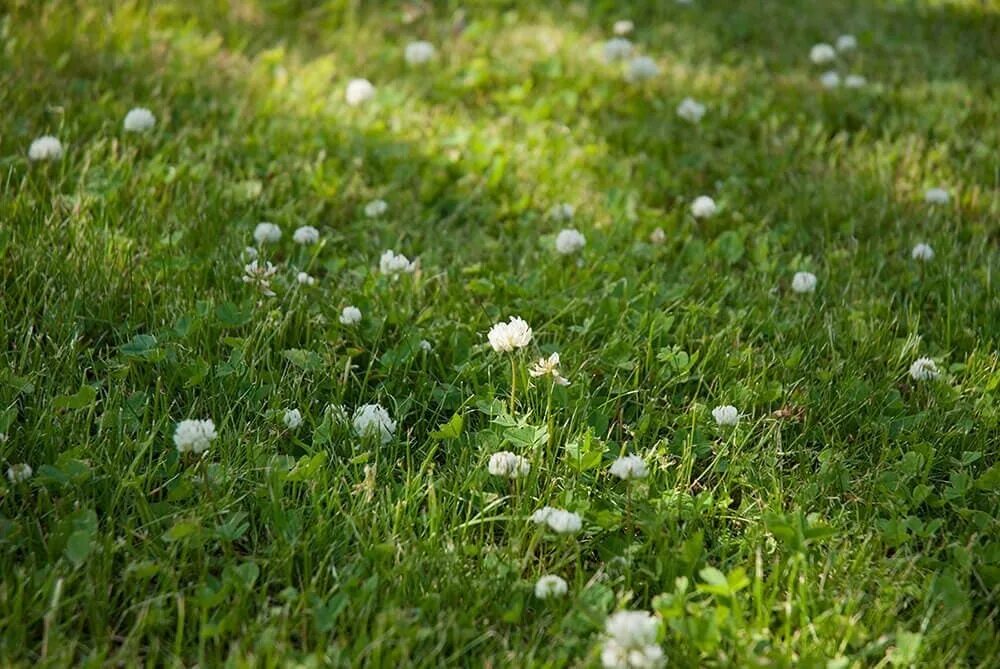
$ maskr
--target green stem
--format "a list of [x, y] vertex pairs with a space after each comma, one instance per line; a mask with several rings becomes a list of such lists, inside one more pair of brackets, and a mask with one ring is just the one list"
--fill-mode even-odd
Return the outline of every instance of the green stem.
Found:
[[512, 416], [515, 414], [516, 380], [517, 374], [517, 362], [514, 355], [512, 353], [511, 360], [511, 379], [510, 402], [510, 412]]

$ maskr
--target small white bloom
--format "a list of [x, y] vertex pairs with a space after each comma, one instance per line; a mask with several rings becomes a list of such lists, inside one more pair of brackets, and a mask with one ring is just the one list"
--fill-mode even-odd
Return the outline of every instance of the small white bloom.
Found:
[[415, 41], [408, 44], [405, 48], [405, 59], [408, 64], [413, 65], [421, 65], [430, 61], [435, 55], [436, 51], [434, 45], [426, 41]]
[[844, 87], [855, 89], [864, 87], [867, 83], [865, 76], [854, 74], [850, 74], [845, 77], [844, 82]]
[[717, 211], [717, 206], [715, 202], [711, 197], [705, 196], [698, 196], [693, 202], [690, 209], [692, 214], [695, 218], [708, 218], [714, 216]]
[[947, 190], [937, 187], [925, 190], [925, 202], [932, 204], [947, 204], [950, 200], [950, 196]]
[[154, 127], [156, 120], [154, 115], [149, 109], [143, 108], [132, 108], [126, 115], [124, 119], [124, 129], [128, 132], [146, 132]]
[[808, 272], [797, 272], [793, 277], [791, 285], [793, 291], [800, 294], [811, 293], [815, 291], [817, 280], [816, 276], [812, 273]]
[[387, 212], [388, 208], [388, 204], [383, 199], [377, 199], [365, 204], [364, 211], [365, 215], [370, 218], [376, 218], [381, 216]]
[[211, 419], [204, 420], [188, 419], [177, 424], [173, 439], [177, 450], [181, 453], [191, 452], [197, 455], [208, 449], [211, 443], [217, 436], [214, 424]]
[[244, 267], [244, 274], [241, 280], [245, 283], [254, 285], [260, 290], [262, 294], [268, 297], [274, 297], [275, 293], [271, 289], [270, 281], [278, 269], [269, 261], [262, 264], [255, 259]]
[[549, 506], [546, 506], [533, 513], [530, 518], [531, 522], [541, 525], [548, 525], [550, 529], [558, 533], [577, 533], [582, 527], [582, 519], [578, 514]]
[[281, 239], [282, 233], [280, 227], [275, 224], [268, 222], [262, 222], [257, 224], [254, 230], [253, 237], [258, 244], [271, 243], [276, 243]]
[[535, 597], [539, 599], [545, 599], [565, 596], [568, 590], [568, 586], [565, 580], [557, 575], [544, 575], [538, 579], [535, 585], [534, 590]]
[[918, 243], [913, 247], [911, 255], [913, 259], [921, 261], [929, 261], [933, 259], [935, 254], [931, 246], [925, 243]]
[[658, 66], [652, 58], [645, 56], [640, 56], [632, 58], [628, 65], [628, 69], [626, 75], [627, 80], [637, 82], [648, 80], [657, 76], [660, 71]]
[[315, 278], [305, 272], [299, 272], [296, 276], [296, 280], [298, 284], [302, 285], [306, 285], [310, 286], [315, 284]]
[[42, 136], [31, 143], [28, 154], [31, 161], [57, 160], [61, 158], [63, 154], [63, 148], [61, 142], [56, 138], [52, 136]]
[[739, 412], [737, 408], [731, 405], [722, 405], [716, 407], [711, 411], [714, 418], [719, 426], [728, 427], [735, 426], [739, 420]]
[[428, 353], [432, 351], [433, 347], [431, 343], [425, 339], [419, 342], [419, 347], [423, 352]]
[[391, 249], [386, 251], [381, 255], [379, 265], [381, 274], [394, 276], [403, 273], [413, 273], [418, 265], [416, 261], [411, 262], [405, 255], [400, 254], [396, 254]]
[[244, 249], [243, 253], [244, 257], [248, 260], [254, 260], [258, 258], [259, 254], [258, 250], [254, 247], [249, 246]]
[[31, 466], [25, 463], [21, 463], [19, 464], [14, 464], [9, 467], [6, 474], [10, 482], [15, 485], [29, 479], [33, 474], [33, 470]]
[[831, 89], [839, 87], [841, 82], [839, 73], [833, 70], [826, 72], [820, 76], [820, 80], [821, 84], [824, 88]]
[[360, 310], [353, 306], [344, 307], [339, 318], [340, 323], [346, 325], [353, 325], [359, 323], [362, 318], [362, 314]]
[[586, 244], [586, 240], [583, 234], [574, 229], [565, 229], [559, 232], [555, 240], [555, 245], [557, 252], [563, 255], [569, 255], [581, 250]]
[[662, 228], [658, 227], [650, 235], [650, 242], [655, 245], [662, 245], [666, 240], [666, 233]]
[[607, 63], [625, 60], [632, 54], [632, 43], [627, 39], [623, 37], [617, 37], [607, 40], [603, 47], [604, 58]]
[[699, 123], [706, 112], [706, 106], [689, 97], [685, 97], [679, 104], [676, 111], [677, 115], [684, 120], [693, 123]]
[[601, 656], [602, 666], [606, 669], [657, 669], [664, 666], [666, 662], [662, 648], [656, 644], [650, 644], [642, 646], [630, 647], [623, 646], [613, 639], [607, 639], [602, 648]]
[[610, 615], [605, 621], [605, 634], [620, 645], [632, 649], [656, 644], [660, 623], [659, 619], [648, 612], [644, 611], [623, 610]]
[[378, 436], [383, 444], [390, 442], [395, 434], [397, 425], [390, 416], [387, 410], [379, 404], [366, 404], [356, 410], [353, 417], [353, 428], [358, 437], [373, 436]]
[[910, 376], [915, 380], [920, 381], [931, 380], [935, 379], [939, 376], [939, 372], [935, 362], [931, 358], [925, 357], [921, 357], [913, 362], [909, 370]]
[[625, 35], [631, 33], [634, 29], [634, 23], [630, 20], [617, 20], [613, 26], [613, 32], [617, 35]]
[[298, 244], [303, 245], [309, 245], [314, 244], [319, 240], [320, 234], [318, 230], [314, 227], [309, 225], [297, 228], [293, 234], [293, 241]]
[[347, 103], [351, 106], [358, 106], [374, 99], [376, 90], [372, 83], [366, 79], [362, 78], [356, 78], [350, 80], [346, 88], [345, 97]]
[[836, 51], [843, 52], [851, 51], [857, 48], [857, 40], [854, 35], [848, 34], [843, 34], [838, 37], [836, 41]]
[[560, 356], [558, 352], [554, 352], [547, 358], [539, 358], [529, 370], [530, 376], [535, 378], [548, 375], [552, 376], [553, 382], [562, 386], [567, 386], [570, 384], [569, 380], [562, 376], [558, 368], [560, 361]]
[[281, 420], [287, 428], [291, 430], [295, 430], [302, 425], [303, 421], [301, 413], [298, 409], [286, 409]]
[[558, 203], [551, 207], [548, 213], [549, 217], [556, 221], [567, 221], [572, 219], [575, 213], [575, 209], [570, 203]]
[[810, 53], [810, 60], [815, 64], [826, 64], [832, 62], [836, 59], [836, 52], [833, 46], [825, 43], [818, 43], [811, 48]]
[[488, 333], [488, 340], [493, 349], [498, 352], [509, 352], [517, 348], [523, 348], [531, 342], [532, 336], [532, 330], [524, 320], [518, 317], [511, 316], [508, 323], [501, 322], [494, 325]]
[[623, 480], [638, 479], [644, 478], [649, 474], [645, 463], [642, 458], [636, 455], [628, 455], [617, 458], [611, 466], [609, 471], [613, 475]]
[[491, 475], [513, 479], [525, 476], [530, 472], [531, 465], [528, 460], [509, 451], [501, 451], [491, 455], [488, 464], [488, 470]]

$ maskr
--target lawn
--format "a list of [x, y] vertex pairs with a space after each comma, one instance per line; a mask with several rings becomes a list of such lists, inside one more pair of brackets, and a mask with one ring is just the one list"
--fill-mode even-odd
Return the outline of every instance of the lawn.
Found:
[[1000, 6], [993, 0], [727, 0], [383, 2], [352, 0], [10, 0], [0, 5], [0, 337], [0, 666], [398, 667], [1000, 667]]

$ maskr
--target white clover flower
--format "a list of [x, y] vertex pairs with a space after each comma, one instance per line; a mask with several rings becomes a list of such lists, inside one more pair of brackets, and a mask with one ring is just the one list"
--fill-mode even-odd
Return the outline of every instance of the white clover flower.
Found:
[[719, 426], [726, 427], [735, 426], [739, 421], [740, 416], [737, 408], [731, 405], [723, 405], [715, 407], [712, 411], [712, 415]]
[[396, 254], [391, 249], [386, 251], [381, 255], [379, 265], [381, 274], [395, 276], [404, 273], [412, 273], [416, 270], [417, 264], [416, 260], [412, 262], [404, 255], [400, 254]]
[[491, 455], [488, 464], [488, 470], [491, 475], [514, 479], [526, 476], [530, 471], [531, 466], [528, 460], [509, 451], [501, 451]]
[[626, 610], [617, 612], [608, 617], [605, 624], [605, 641], [601, 656], [603, 667], [610, 668], [644, 669], [663, 666], [664, 660], [662, 649], [656, 644], [661, 624], [659, 619], [647, 612]]
[[807, 272], [797, 272], [793, 277], [791, 287], [794, 292], [802, 294], [814, 292], [817, 284], [817, 278], [813, 273]]
[[950, 200], [950, 196], [947, 190], [937, 187], [925, 190], [925, 202], [932, 204], [948, 204]]
[[379, 404], [367, 404], [360, 407], [355, 411], [352, 423], [356, 435], [360, 437], [370, 436], [379, 438], [381, 443], [385, 444], [391, 441], [396, 431], [397, 424], [390, 416], [387, 410]]
[[601, 655], [602, 666], [606, 669], [656, 669], [665, 666], [666, 661], [661, 647], [656, 644], [651, 644], [630, 648], [623, 646], [613, 639], [605, 640]]
[[282, 419], [283, 424], [290, 430], [295, 430], [302, 425], [303, 421], [301, 413], [298, 409], [287, 409], [284, 413]]
[[586, 238], [578, 231], [574, 229], [564, 229], [558, 233], [555, 241], [555, 245], [557, 252], [563, 255], [569, 255], [581, 250], [586, 244]]
[[310, 245], [314, 244], [319, 240], [320, 234], [318, 230], [314, 227], [309, 225], [297, 228], [293, 234], [293, 241], [298, 244], [303, 245]]
[[633, 82], [639, 82], [651, 79], [657, 76], [660, 72], [659, 67], [652, 58], [645, 56], [639, 56], [631, 59], [628, 65], [628, 69], [626, 73], [626, 79]]
[[844, 79], [844, 87], [855, 89], [864, 87], [867, 83], [867, 80], [864, 76], [855, 74], [849, 74]]
[[241, 280], [247, 284], [252, 284], [256, 286], [262, 294], [268, 297], [274, 297], [275, 293], [271, 289], [270, 279], [276, 274], [277, 269], [272, 263], [268, 261], [262, 264], [258, 260], [254, 260], [244, 266], [244, 274]]
[[556, 221], [567, 221], [573, 219], [575, 212], [575, 208], [570, 203], [559, 203], [554, 205], [550, 208], [548, 213], [549, 217]]
[[568, 590], [568, 586], [565, 580], [557, 575], [544, 575], [538, 579], [535, 585], [534, 590], [535, 597], [539, 599], [545, 599], [565, 596]]
[[652, 244], [657, 245], [662, 245], [666, 240], [666, 233], [661, 227], [657, 227], [651, 234], [649, 239]]
[[909, 373], [912, 378], [917, 381], [923, 381], [936, 379], [939, 375], [939, 371], [934, 361], [928, 357], [921, 357], [914, 361], [910, 367]]
[[648, 474], [647, 466], [640, 456], [634, 455], [620, 456], [611, 466], [609, 470], [612, 475], [623, 480], [640, 479], [645, 478]]
[[180, 422], [176, 426], [173, 440], [178, 451], [183, 454], [189, 452], [199, 455], [208, 449], [211, 443], [217, 436], [214, 424], [211, 419], [204, 420], [188, 419]]
[[411, 65], [422, 65], [432, 60], [436, 53], [434, 45], [427, 41], [415, 41], [408, 44], [405, 48], [404, 56], [407, 63]]
[[344, 307], [339, 318], [340, 323], [346, 325], [353, 325], [359, 323], [362, 319], [362, 314], [360, 310], [353, 306]]
[[918, 243], [913, 247], [911, 255], [913, 259], [921, 261], [929, 261], [933, 259], [935, 255], [933, 249], [929, 244], [923, 243]]
[[428, 353], [432, 351], [433, 347], [431, 343], [428, 340], [424, 339], [419, 342], [418, 346], [422, 352]]
[[33, 470], [31, 466], [25, 463], [21, 463], [11, 465], [6, 472], [7, 477], [11, 483], [16, 485], [29, 479], [33, 474]]
[[366, 79], [362, 78], [351, 79], [346, 87], [345, 98], [349, 106], [358, 106], [374, 99], [376, 90], [372, 83]]
[[519, 317], [511, 316], [508, 323], [501, 322], [494, 325], [487, 334], [491, 347], [498, 352], [509, 352], [517, 348], [523, 348], [531, 342], [532, 336], [532, 331], [529, 325]]
[[695, 218], [708, 218], [714, 216], [717, 211], [717, 206], [715, 202], [711, 197], [705, 196], [698, 196], [693, 202], [690, 209], [692, 214]]
[[258, 250], [255, 247], [249, 246], [243, 250], [243, 256], [248, 260], [254, 260], [258, 258], [259, 254]]
[[621, 61], [631, 56], [633, 47], [631, 42], [627, 39], [623, 37], [616, 37], [606, 41], [603, 47], [603, 54], [606, 62], [612, 62]]
[[858, 43], [854, 35], [848, 34], [843, 34], [838, 37], [836, 41], [836, 50], [839, 52], [844, 52], [851, 51], [857, 48]]
[[280, 227], [270, 222], [262, 222], [257, 224], [254, 230], [253, 237], [258, 244], [271, 243], [277, 243], [281, 238], [282, 232]]
[[562, 376], [558, 368], [560, 361], [560, 356], [558, 352], [554, 352], [547, 358], [539, 358], [529, 370], [530, 376], [535, 378], [548, 375], [552, 377], [554, 383], [561, 386], [567, 386], [570, 384], [569, 380]]
[[381, 216], [386, 213], [388, 209], [388, 205], [385, 200], [377, 199], [365, 204], [364, 211], [365, 215], [370, 218], [376, 218]]
[[63, 148], [61, 142], [56, 138], [52, 136], [43, 136], [36, 139], [31, 143], [28, 153], [30, 160], [36, 161], [59, 160], [63, 155]]
[[296, 276], [296, 280], [298, 284], [310, 286], [315, 284], [316, 280], [314, 277], [305, 272], [298, 272]]
[[836, 52], [833, 46], [825, 43], [818, 43], [811, 48], [810, 53], [810, 60], [815, 64], [826, 64], [832, 62], [836, 59]]
[[547, 506], [538, 510], [531, 516], [530, 520], [537, 524], [544, 524], [557, 533], [568, 534], [579, 532], [582, 527], [582, 519], [578, 514], [557, 508]]
[[617, 35], [625, 35], [631, 33], [634, 29], [634, 25], [633, 21], [625, 19], [627, 20], [618, 20], [613, 25], [613, 32]]
[[823, 87], [829, 89], [838, 88], [841, 82], [839, 73], [832, 70], [827, 72], [826, 72], [820, 76], [820, 82]]
[[678, 117], [688, 122], [698, 124], [706, 113], [706, 106], [689, 97], [685, 97], [679, 104], [676, 111]]
[[156, 120], [152, 112], [148, 108], [132, 108], [126, 115], [123, 123], [125, 131], [142, 133], [151, 129], [155, 126]]

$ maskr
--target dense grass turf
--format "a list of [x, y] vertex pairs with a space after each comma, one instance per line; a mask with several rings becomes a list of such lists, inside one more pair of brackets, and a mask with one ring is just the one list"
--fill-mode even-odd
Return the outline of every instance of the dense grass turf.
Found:
[[[651, 1], [408, 3], [287, 0], [120, 2], [16, 0], [3, 5], [0, 109], [1, 463], [34, 468], [26, 482], [0, 482], [0, 664], [7, 665], [394, 666], [599, 666], [605, 617], [618, 608], [653, 610], [663, 621], [659, 642], [671, 666], [997, 667], [1000, 572], [1000, 356], [998, 148], [1000, 144], [1000, 7], [984, 2]], [[615, 19], [634, 20], [633, 43], [660, 66], [657, 78], [633, 84], [600, 56]], [[255, 224], [266, 219], [283, 227], [283, 238], [261, 250], [278, 268], [271, 299], [240, 280]], [[360, 438], [326, 406], [380, 402], [398, 423], [394, 439]], [[219, 435], [202, 458], [178, 454], [172, 438], [179, 420], [212, 418]], [[535, 329], [530, 347], [502, 355], [488, 346], [485, 333], [514, 314]], [[545, 504], [580, 513], [584, 529], [571, 537], [546, 533], [527, 518]], [[532, 473], [514, 482], [489, 475], [486, 462], [500, 449], [528, 458]], [[828, 67], [810, 63], [810, 47], [854, 33], [860, 46]], [[608, 467], [623, 452], [642, 456], [651, 475], [629, 484], [610, 476]], [[395, 279], [378, 274], [379, 256], [388, 248], [419, 260], [419, 271]], [[557, 350], [569, 387], [527, 375], [532, 360]], [[30, 163], [27, 146], [46, 133], [64, 143], [62, 160]], [[151, 108], [158, 124], [145, 135], [124, 133], [121, 119], [135, 105]], [[368, 77], [378, 89], [373, 102], [348, 107], [343, 90], [351, 77]], [[435, 43], [438, 57], [421, 68], [406, 65], [403, 47], [417, 38]], [[588, 243], [576, 256], [557, 255], [553, 238], [564, 226], [581, 230]], [[824, 90], [818, 77], [830, 68], [867, 77], [863, 88]], [[541, 601], [532, 591], [543, 573], [566, 579], [567, 596]], [[708, 106], [700, 125], [678, 119], [674, 108], [688, 95]], [[935, 359], [941, 376], [919, 383], [907, 371], [921, 355]], [[710, 409], [735, 404], [742, 418], [732, 430], [716, 426]], [[699, 194], [714, 197], [719, 213], [696, 221], [688, 208]], [[798, 270], [818, 276], [816, 292], [800, 296], [789, 288]], [[301, 224], [319, 228], [321, 243], [300, 248], [291, 234]], [[937, 185], [950, 191], [949, 204], [925, 204], [924, 190]], [[576, 207], [572, 222], [555, 221], [548, 211], [562, 201]], [[363, 206], [377, 197], [388, 201], [386, 215], [369, 219]], [[932, 262], [910, 258], [918, 241], [934, 247]], [[363, 311], [358, 326], [338, 320], [348, 304]], [[296, 431], [281, 424], [291, 407], [305, 418]], [[295, 283], [298, 270], [316, 277], [312, 287]]]

